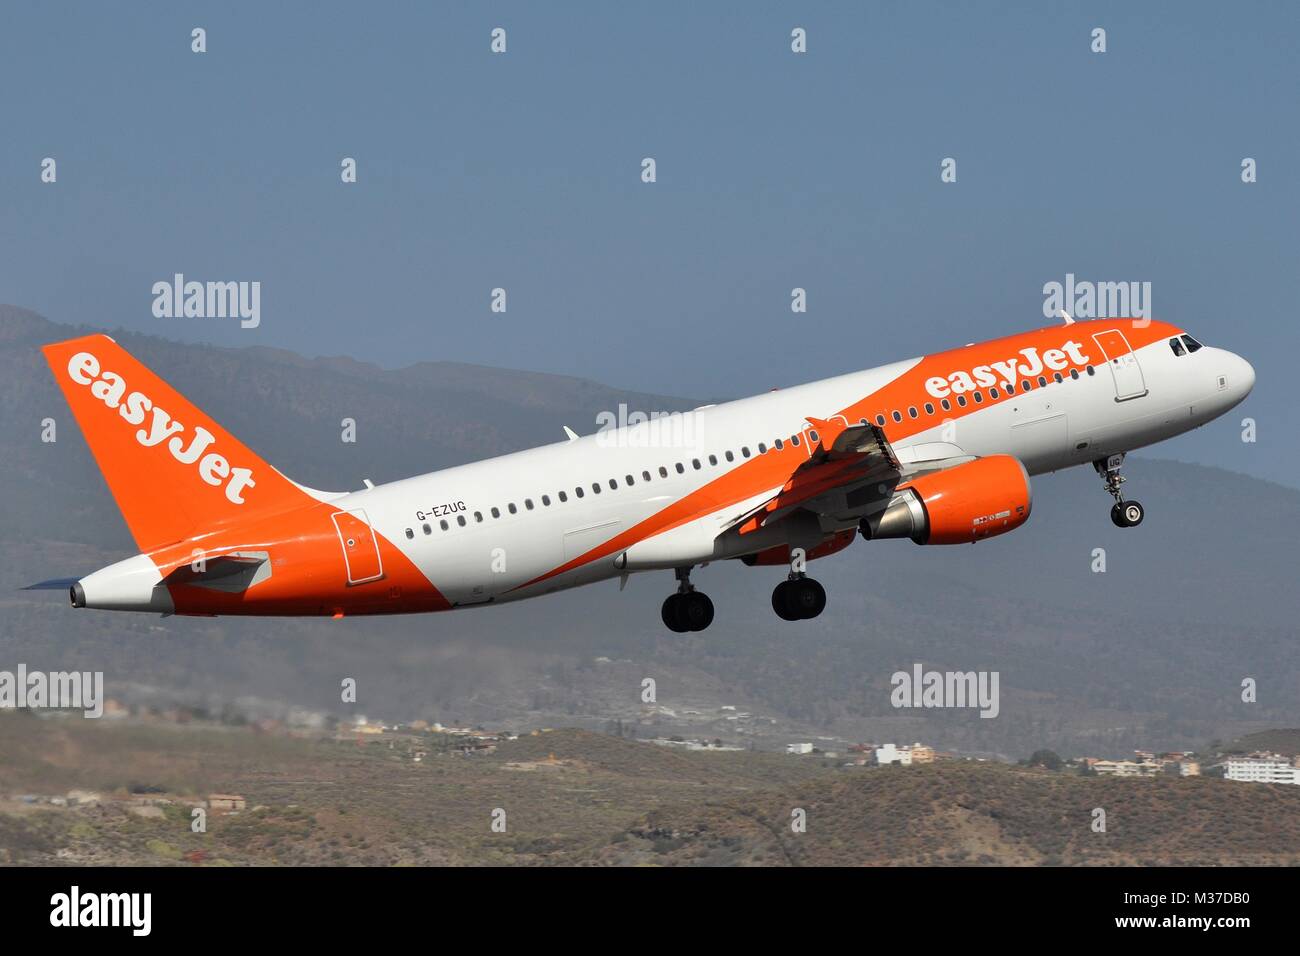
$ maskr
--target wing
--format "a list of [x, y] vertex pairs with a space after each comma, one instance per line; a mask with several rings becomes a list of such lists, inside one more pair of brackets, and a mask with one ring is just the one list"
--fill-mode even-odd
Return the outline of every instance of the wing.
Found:
[[797, 467], [777, 494], [729, 522], [724, 530], [736, 529], [743, 536], [800, 508], [831, 518], [838, 523], [852, 523], [891, 497], [899, 482], [972, 459], [956, 445], [944, 442], [923, 443], [896, 451], [888, 440], [883, 428], [871, 423], [852, 425], [809, 417], [805, 433], [812, 448], [808, 460]]

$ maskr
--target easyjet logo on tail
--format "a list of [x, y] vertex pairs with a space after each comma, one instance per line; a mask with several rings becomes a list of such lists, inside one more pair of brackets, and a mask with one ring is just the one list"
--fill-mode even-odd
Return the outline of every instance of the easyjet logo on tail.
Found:
[[[926, 380], [925, 387], [928, 393], [935, 398], [944, 398], [950, 393], [959, 394], [1002, 384], [1014, 384], [1017, 379], [1034, 378], [1044, 371], [1062, 371], [1073, 365], [1083, 367], [1089, 362], [1089, 357], [1081, 352], [1081, 343], [1070, 340], [1061, 347], [1044, 350], [1040, 358], [1037, 347], [1026, 347], [1009, 359], [978, 366], [968, 371], [959, 370], [945, 377], [937, 375]], [[1025, 362], [1018, 362], [1022, 356]]]
[[100, 359], [88, 352], [79, 352], [71, 357], [67, 366], [68, 375], [76, 384], [89, 387], [91, 394], [111, 409], [117, 409], [120, 416], [128, 425], [146, 425], [135, 432], [135, 438], [143, 447], [156, 447], [164, 442], [173, 458], [182, 464], [196, 467], [199, 477], [206, 483], [215, 487], [224, 486], [225, 497], [234, 505], [244, 504], [243, 491], [256, 486], [251, 469], [232, 466], [226, 457], [209, 449], [216, 440], [214, 434], [197, 424], [188, 438], [184, 435], [186, 427], [139, 390], [127, 392], [127, 384], [121, 375], [112, 371], [101, 371]]

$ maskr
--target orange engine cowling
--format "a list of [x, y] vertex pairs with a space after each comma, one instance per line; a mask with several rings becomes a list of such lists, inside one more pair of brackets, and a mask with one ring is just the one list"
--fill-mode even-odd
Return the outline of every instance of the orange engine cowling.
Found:
[[[850, 528], [848, 530], [836, 532], [828, 536], [820, 543], [806, 552], [805, 559], [810, 561], [839, 551], [851, 544], [855, 537], [854, 529]], [[788, 565], [791, 561], [790, 545], [778, 545], [756, 553], [742, 556], [741, 560], [748, 566]]]
[[993, 455], [919, 477], [901, 486], [884, 510], [861, 520], [860, 531], [867, 539], [908, 537], [918, 544], [952, 544], [969, 543], [1011, 531], [1023, 524], [1029, 518], [1032, 498], [1028, 474], [1020, 460], [1008, 455]]

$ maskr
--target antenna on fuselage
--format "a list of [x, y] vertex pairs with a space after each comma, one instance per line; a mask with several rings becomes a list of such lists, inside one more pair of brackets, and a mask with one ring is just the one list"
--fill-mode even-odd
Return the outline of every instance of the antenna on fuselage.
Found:
[[563, 428], [566, 435], [570, 442], [578, 440], [579, 435], [568, 426], [564, 424]]
[[1064, 310], [1060, 310], [1059, 313], [1060, 317], [1064, 320], [1065, 325], [1070, 325], [1075, 323], [1075, 320]]

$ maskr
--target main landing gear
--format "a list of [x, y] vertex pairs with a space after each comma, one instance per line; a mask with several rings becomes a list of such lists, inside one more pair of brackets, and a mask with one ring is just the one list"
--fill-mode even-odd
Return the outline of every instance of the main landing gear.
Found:
[[1119, 528], [1135, 527], [1143, 522], [1145, 512], [1141, 503], [1133, 500], [1125, 501], [1120, 486], [1127, 480], [1118, 473], [1125, 457], [1123, 452], [1106, 458], [1094, 461], [1094, 468], [1103, 478], [1107, 492], [1116, 500], [1110, 511], [1111, 521]]
[[773, 609], [779, 617], [786, 621], [805, 620], [814, 618], [821, 614], [826, 605], [826, 592], [820, 583], [806, 576], [804, 569], [805, 559], [802, 551], [796, 548], [797, 552], [791, 561], [791, 569], [787, 580], [779, 583], [773, 591], [771, 600]]
[[677, 592], [669, 596], [663, 603], [661, 613], [664, 624], [671, 630], [677, 633], [705, 630], [711, 623], [714, 617], [714, 607], [712, 601], [703, 593], [695, 590], [689, 579], [691, 567], [676, 568], [676, 576], [679, 583]]

